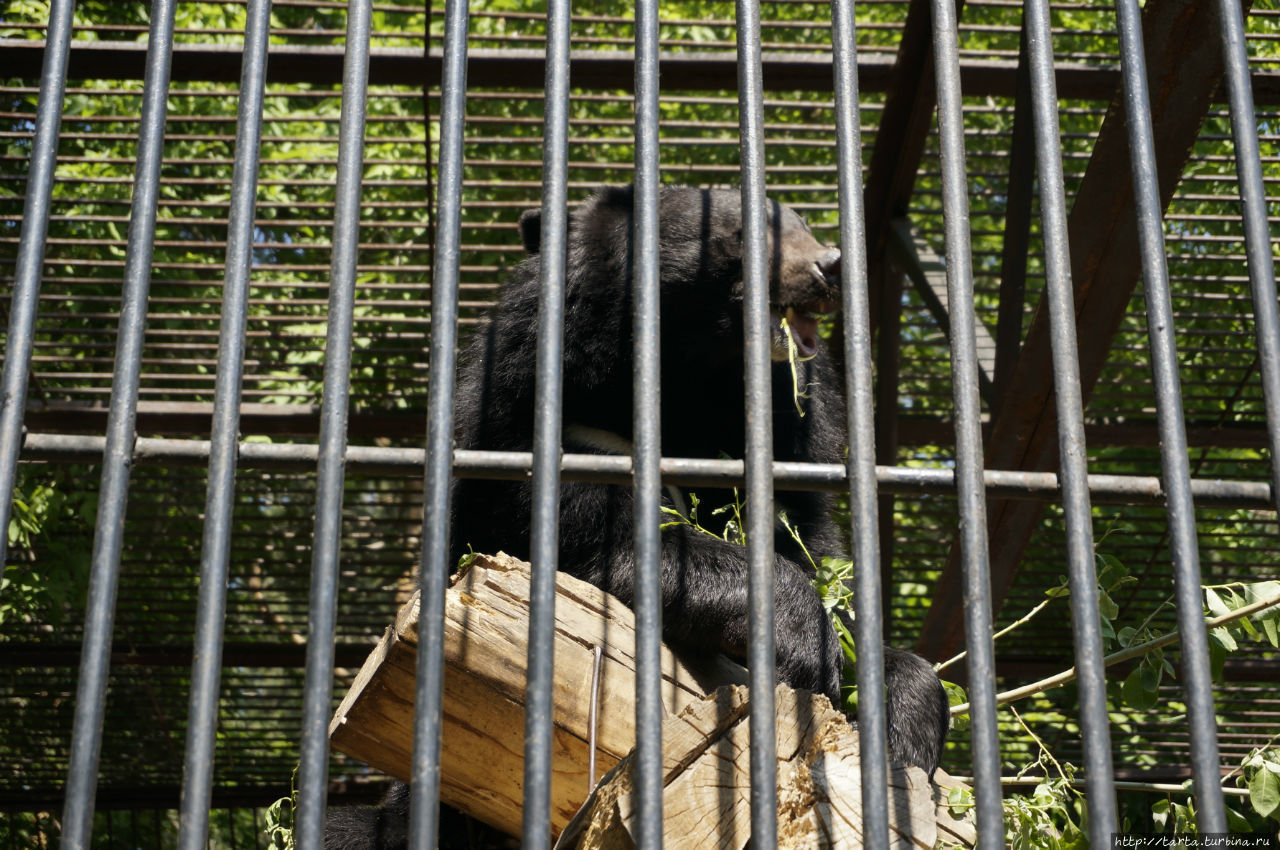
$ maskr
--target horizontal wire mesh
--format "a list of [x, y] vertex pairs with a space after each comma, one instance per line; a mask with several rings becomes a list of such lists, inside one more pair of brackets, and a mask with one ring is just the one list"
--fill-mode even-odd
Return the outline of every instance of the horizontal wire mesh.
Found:
[[[66, 97], [26, 424], [33, 433], [102, 433], [111, 378], [142, 83], [73, 79]], [[268, 83], [247, 341], [244, 434], [257, 441], [314, 443], [318, 419], [340, 94], [334, 85]], [[410, 447], [421, 443], [428, 377], [432, 204], [424, 139], [437, 131], [438, 93], [377, 84], [370, 89], [354, 325], [351, 436], [353, 444]], [[1193, 478], [1267, 481], [1262, 403], [1227, 113], [1212, 106], [1164, 220]], [[234, 84], [183, 80], [172, 86], [140, 395], [140, 435], [208, 438], [235, 117]], [[296, 753], [296, 712], [263, 708], [299, 703], [314, 475], [242, 469], [235, 509], [221, 741], [216, 766], [215, 803], [249, 786], [286, 792]], [[177, 788], [181, 751], [204, 474], [196, 469], [139, 467], [133, 471], [116, 636], [107, 724], [122, 729], [119, 757], [103, 754], [103, 792]], [[542, 92], [479, 89], [467, 92], [460, 306], [463, 337], [487, 308], [520, 250], [515, 219], [539, 200]], [[0, 733], [0, 761], [17, 767], [0, 789], [6, 805], [35, 789], [52, 796], [64, 775], [68, 712], [31, 712], [31, 694], [63, 704], [72, 692], [83, 600], [74, 576], [62, 595], [4, 619], [0, 702], [31, 743]], [[357, 666], [412, 584], [422, 513], [420, 485], [398, 476], [352, 475], [345, 486], [338, 620], [338, 666]], [[1156, 475], [1159, 466], [1141, 284], [1131, 296], [1085, 411], [1090, 473]], [[829, 91], [765, 92], [765, 151], [770, 195], [806, 214], [820, 240], [836, 242], [835, 144]], [[903, 298], [897, 463], [944, 470], [953, 464], [946, 334], [910, 283]], [[996, 334], [1013, 97], [969, 96], [964, 103], [977, 314], [984, 327]], [[662, 174], [668, 182], [726, 185], [737, 181], [736, 95], [728, 91], [662, 92]], [[931, 494], [896, 497], [890, 644], [913, 644], [956, 525], [953, 498]], [[629, 182], [634, 152], [630, 93], [578, 87], [570, 120], [568, 195], [576, 202], [601, 183]], [[1123, 617], [1144, 618], [1170, 595], [1164, 512], [1156, 506], [1094, 506], [1096, 546], [1144, 579], [1114, 595]], [[1274, 511], [1201, 506], [1196, 513], [1206, 583], [1277, 579]], [[12, 285], [38, 80], [8, 78], [0, 89], [0, 284]], [[18, 484], [24, 493], [49, 482], [65, 493], [47, 535], [11, 549], [10, 562], [23, 567], [89, 548], [97, 466], [27, 463]], [[1222, 764], [1234, 767], [1259, 729], [1280, 724], [1280, 706], [1252, 684], [1276, 673], [1275, 653], [1252, 650], [1231, 657], [1220, 696]], [[1111, 11], [1057, 2], [1051, 6], [1056, 60], [1112, 70], [1118, 61]], [[996, 623], [1001, 627], [1036, 605], [1061, 576], [1062, 517], [1052, 506], [1040, 521]], [[981, 0], [967, 4], [960, 25], [961, 59], [1016, 61], [1020, 3]], [[763, 3], [764, 50], [829, 52], [826, 3]], [[1185, 778], [1186, 735], [1133, 715], [1134, 747], [1116, 760], [1121, 775]], [[999, 669], [1023, 680], [1054, 670], [1070, 655], [1070, 637], [1054, 622], [1031, 623], [1016, 647], [996, 645]], [[279, 43], [305, 46], [341, 43], [346, 3], [276, 0]], [[1059, 107], [1069, 205], [1078, 189], [1108, 103], [1070, 96]], [[931, 134], [907, 215], [916, 231], [937, 255], [943, 250], [936, 137]], [[664, 52], [731, 51], [730, 3], [723, 13], [661, 22]], [[478, 12], [472, 47], [541, 49], [545, 40], [538, 15]], [[893, 57], [907, 3], [858, 3], [860, 55]], [[422, 48], [421, 3], [374, 3], [373, 48]], [[623, 15], [579, 15], [573, 22], [572, 47], [584, 51], [628, 50], [635, 36]], [[1257, 8], [1246, 20], [1254, 74], [1280, 72], [1280, 11]], [[1260, 96], [1258, 122], [1268, 206], [1280, 204], [1280, 108]], [[176, 28], [177, 44], [240, 44], [244, 4], [224, 3], [224, 26]], [[75, 28], [76, 39], [141, 41], [148, 25], [141, 17]], [[1043, 287], [1038, 216], [1032, 216], [1024, 331]], [[869, 163], [885, 95], [871, 89], [862, 96], [863, 161]], [[0, 39], [41, 38], [43, 21], [6, 20]], [[342, 782], [363, 782], [363, 769], [338, 760], [333, 775]], [[436, 8], [431, 47], [440, 47], [442, 9]], [[966, 740], [957, 734], [953, 759], [964, 764]], [[1006, 747], [1019, 730], [1001, 727]]]

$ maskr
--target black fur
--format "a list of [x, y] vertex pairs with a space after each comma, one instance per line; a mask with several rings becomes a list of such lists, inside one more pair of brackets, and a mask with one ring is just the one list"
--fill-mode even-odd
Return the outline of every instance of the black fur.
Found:
[[[740, 196], [738, 192], [667, 187], [660, 196], [662, 451], [666, 457], [743, 457], [745, 431]], [[631, 235], [633, 195], [630, 188], [608, 188], [579, 207], [569, 219], [564, 336], [563, 444], [568, 452], [620, 453], [632, 433]], [[513, 271], [490, 318], [473, 339], [460, 371], [457, 389], [456, 444], [459, 448], [528, 451], [532, 446], [540, 216], [536, 210], [521, 217], [520, 229], [529, 257]], [[690, 653], [722, 652], [745, 660], [747, 639], [747, 569], [745, 548], [677, 524], [662, 531], [663, 638]], [[838, 705], [843, 658], [836, 636], [811, 581], [813, 570], [790, 534], [779, 526], [775, 534], [775, 632], [778, 676], [790, 685], [828, 695]], [[783, 331], [775, 326], [772, 410], [775, 460], [841, 463], [846, 444], [841, 379], [804, 320], [793, 315], [798, 336], [817, 347], [816, 356], [796, 364], [804, 416], [797, 409]], [[633, 497], [631, 487], [577, 482], [561, 486], [559, 567], [630, 603], [633, 597]], [[933, 773], [950, 723], [945, 693], [928, 663], [907, 653], [887, 649], [888, 735], [892, 756]], [[772, 202], [768, 210], [771, 303], [779, 316], [794, 307], [808, 314], [838, 305], [839, 253], [818, 243], [796, 212]], [[453, 493], [452, 557], [473, 550], [528, 558], [531, 490], [528, 483], [469, 479], [456, 482]], [[815, 558], [843, 552], [842, 536], [833, 521], [829, 494], [778, 491], [775, 498]], [[699, 523], [719, 533], [726, 518], [709, 512], [734, 500], [733, 492], [699, 489]]]
[[408, 845], [409, 806], [409, 786], [396, 781], [390, 788], [378, 807], [366, 806], [334, 807], [329, 811], [324, 830], [324, 850], [404, 850]]
[[887, 736], [892, 757], [901, 763], [919, 766], [932, 777], [938, 766], [950, 723], [950, 709], [946, 693], [931, 665], [921, 657], [890, 647], [884, 647], [884, 671], [887, 695]]

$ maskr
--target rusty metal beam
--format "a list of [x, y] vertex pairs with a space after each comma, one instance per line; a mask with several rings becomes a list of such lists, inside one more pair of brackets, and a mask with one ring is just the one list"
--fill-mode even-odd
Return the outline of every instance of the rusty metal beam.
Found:
[[[1082, 390], [1086, 402], [1098, 379], [1140, 274], [1128, 148], [1120, 97], [1114, 99], [1100, 131], [1068, 223], [1077, 319]], [[1143, 25], [1162, 206], [1169, 204], [1223, 73], [1218, 44], [1204, 34], [1218, 31], [1213, 5], [1189, 0], [1151, 0], [1143, 11]], [[1006, 397], [991, 427], [985, 463], [987, 469], [1034, 471], [1057, 470], [1057, 426], [1053, 400], [1047, 307], [1043, 301], [1037, 307]], [[1021, 557], [1043, 514], [1043, 502], [993, 500], [989, 506], [989, 532], [993, 606], [998, 610], [1016, 576]], [[953, 600], [960, 598], [960, 552], [954, 544], [933, 596], [948, 603], [931, 607], [916, 649], [929, 658], [949, 657], [963, 642], [963, 617]]]
[[[877, 432], [877, 463], [884, 466], [897, 465], [897, 446], [950, 446], [954, 439], [954, 426], [947, 417], [897, 414], [882, 421]], [[319, 409], [311, 405], [246, 403], [241, 406], [241, 434], [314, 439], [318, 431]], [[212, 405], [206, 402], [141, 402], [138, 411], [138, 431], [143, 435], [165, 437], [206, 437], [210, 434]], [[106, 405], [98, 403], [36, 401], [28, 405], [24, 421], [28, 430], [34, 433], [102, 434], [105, 427]], [[424, 410], [355, 410], [350, 415], [349, 432], [354, 437], [420, 440], [425, 426]], [[1188, 420], [1187, 424], [1188, 442], [1192, 448], [1227, 448], [1266, 449], [1268, 444], [1264, 424]], [[1155, 421], [1129, 421], [1086, 424], [1086, 437], [1090, 447], [1150, 447], [1158, 445]], [[879, 354], [878, 374], [897, 375], [896, 346]], [[888, 401], [877, 404], [877, 410], [893, 410], [892, 391]], [[881, 317], [891, 330], [897, 327], [894, 316]], [[991, 431], [988, 423], [983, 436], [989, 440]], [[897, 332], [890, 332], [885, 338], [896, 339]], [[890, 378], [889, 387], [896, 386], [896, 378]]]
[[[142, 402], [138, 404], [137, 433], [149, 436], [180, 437], [207, 436], [211, 433], [212, 404], [207, 402]], [[319, 430], [319, 406], [257, 403], [244, 403], [240, 409], [240, 429], [241, 434], [309, 438], [314, 440]], [[107, 407], [101, 403], [63, 402], [33, 402], [28, 405], [24, 421], [25, 429], [34, 432], [85, 434], [102, 434], [105, 428]], [[354, 411], [351, 416], [349, 432], [352, 437], [421, 440], [425, 429], [425, 410], [411, 411]]]
[[1027, 58], [1026, 30], [1024, 24], [1020, 45], [1014, 120], [1011, 144], [999, 295], [995, 359], [992, 377], [993, 382], [991, 412], [999, 411], [1011, 380], [1021, 346], [1026, 277], [1032, 215], [1033, 186], [1036, 168], [1032, 127], [1030, 70]]
[[[898, 462], [900, 412], [897, 399], [900, 373], [903, 276], [900, 270], [882, 264], [877, 273], [884, 280], [870, 279], [871, 290], [884, 293], [878, 304], [876, 351], [876, 394], [874, 432], [876, 464], [882, 466], [897, 466]], [[895, 496], [881, 492], [878, 498], [877, 507], [881, 582], [882, 588], [894, 588], [895, 516]], [[881, 592], [882, 623], [888, 637], [893, 599], [893, 593]], [[939, 420], [939, 424], [944, 425], [954, 441], [954, 428]]]
[[[872, 281], [884, 281], [883, 267], [886, 262], [890, 223], [893, 219], [905, 216], [932, 123], [936, 94], [932, 75], [926, 71], [931, 65], [931, 18], [927, 0], [912, 0], [903, 29], [884, 107], [876, 134], [864, 189], [866, 217], [868, 262]], [[877, 313], [881, 292], [873, 289], [871, 303], [872, 314]], [[1006, 63], [1012, 66], [1009, 82], [1013, 86], [1016, 79], [1016, 63]], [[968, 92], [968, 82], [962, 73], [961, 86]], [[957, 0], [957, 17], [962, 10], [964, 0]]]
[[[732, 51], [662, 53], [660, 85], [663, 91], [737, 90], [736, 59]], [[68, 71], [69, 79], [141, 79], [146, 50], [145, 42], [72, 41]], [[271, 45], [267, 81], [274, 83], [340, 84], [343, 47], [327, 45]], [[535, 88], [534, 82], [544, 79], [542, 50], [475, 49], [468, 52], [468, 84], [474, 87]], [[831, 54], [817, 51], [809, 53], [764, 52], [763, 81], [765, 90], [827, 92], [833, 89]], [[174, 44], [171, 76], [174, 81], [238, 82], [242, 60], [239, 44]], [[369, 67], [370, 85], [438, 85], [442, 66], [442, 52], [434, 48], [425, 58], [420, 48], [373, 48]], [[571, 85], [578, 88], [630, 90], [634, 84], [634, 60], [631, 52], [585, 50], [571, 53]], [[1061, 98], [1109, 101], [1119, 82], [1119, 66], [1094, 66], [1065, 62], [1057, 67], [1057, 85]], [[960, 65], [965, 94], [1013, 97], [1016, 90], [1017, 61], [964, 59]], [[39, 80], [44, 46], [43, 40], [0, 39], [0, 53], [9, 78]], [[894, 91], [895, 60], [880, 54], [859, 55], [859, 87], [864, 92]], [[1254, 100], [1259, 105], [1280, 105], [1280, 73], [1253, 72]], [[927, 120], [934, 102], [930, 93], [923, 111]], [[927, 53], [920, 59], [912, 52], [909, 64], [928, 61]], [[1215, 98], [1225, 102], [1225, 93], [1215, 88]]]

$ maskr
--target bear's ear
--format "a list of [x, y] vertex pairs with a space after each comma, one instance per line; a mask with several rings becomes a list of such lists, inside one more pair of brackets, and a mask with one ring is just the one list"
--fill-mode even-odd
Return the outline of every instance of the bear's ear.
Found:
[[538, 254], [540, 246], [541, 214], [541, 209], [526, 210], [520, 217], [519, 224], [522, 240], [528, 254]]

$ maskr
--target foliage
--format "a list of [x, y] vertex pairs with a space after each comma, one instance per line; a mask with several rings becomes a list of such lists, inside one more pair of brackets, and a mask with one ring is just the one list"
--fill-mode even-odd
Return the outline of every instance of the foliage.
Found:
[[[76, 80], [66, 98], [32, 397], [46, 403], [104, 396], [109, 387], [142, 84]], [[315, 406], [321, 393], [339, 92], [330, 86], [272, 84], [265, 99], [245, 401]], [[380, 86], [370, 92], [352, 395], [355, 410], [419, 411], [424, 407], [432, 225], [429, 157], [439, 136], [437, 99], [411, 87]], [[237, 96], [233, 85], [187, 82], [171, 90], [142, 398], [151, 402], [209, 402], [212, 397]], [[1261, 422], [1262, 404], [1239, 252], [1242, 238], [1227, 117], [1214, 109], [1165, 221], [1187, 415], [1203, 426], [1220, 429]], [[508, 266], [520, 258], [514, 218], [537, 201], [543, 136], [541, 95], [517, 86], [473, 91], [467, 103], [462, 321], [475, 322]], [[13, 555], [0, 584], [0, 639], [65, 638], [83, 603], [97, 470], [24, 466], [9, 536]], [[231, 611], [254, 612], [228, 623], [232, 637], [291, 642], [305, 634], [305, 589], [308, 480], [263, 474], [238, 505], [236, 534], [256, 542], [234, 567]], [[1151, 596], [1168, 576], [1162, 507], [1095, 510], [1095, 519], [1135, 556], [1099, 556], [1099, 596], [1107, 649], [1138, 648], [1171, 633], [1172, 604]], [[1016, 119], [1010, 98], [966, 100], [966, 146], [978, 316], [994, 333], [1006, 221], [1028, 218], [1009, 204], [1008, 149]], [[833, 117], [829, 96], [770, 91], [765, 108], [770, 189], [808, 215], [821, 239], [835, 240]], [[156, 489], [189, 487], [187, 502], [145, 493], [142, 511], [155, 509], [169, 550], [153, 553], [151, 536], [133, 543], [176, 599], [117, 622], [117, 639], [128, 645], [141, 625], [184, 646], [197, 584], [201, 478], [137, 476]], [[731, 92], [664, 92], [662, 163], [665, 180], [720, 185], [736, 182], [740, 155], [737, 99]], [[1208, 507], [1199, 511], [1208, 612], [1219, 616], [1272, 591], [1274, 513]], [[912, 642], [954, 531], [954, 510], [948, 499], [928, 496], [895, 500], [891, 642]], [[628, 92], [577, 91], [571, 105], [570, 192], [577, 199], [597, 184], [631, 179], [633, 103]], [[1141, 767], [1155, 743], [1139, 722], [1154, 717], [1177, 726], [1183, 707], [1170, 690], [1177, 650], [1156, 647], [1134, 661], [1110, 693], [1117, 747]], [[947, 418], [952, 412], [945, 337], [915, 292], [904, 294], [899, 412]], [[1138, 286], [1087, 412], [1091, 423], [1152, 411], [1143, 293]], [[21, 187], [37, 96], [30, 80], [11, 80], [0, 98], [10, 123], [1, 141], [0, 238], [13, 245], [21, 228]], [[1022, 723], [1001, 712], [1002, 748], [1012, 772], [1041, 763], [1033, 729], [1075, 734], [1071, 686], [1022, 704]], [[1114, 15], [1105, 4], [1056, 5], [1054, 46], [1060, 60], [1104, 65], [1115, 63]], [[678, 51], [733, 49], [732, 2], [662, 0], [662, 34]], [[473, 47], [537, 47], [546, 32], [538, 10], [516, 0], [472, 3]], [[272, 8], [273, 44], [341, 45], [346, 40], [344, 4], [290, 4]], [[825, 3], [763, 3], [765, 49], [816, 51], [827, 38]], [[76, 39], [145, 40], [150, 12], [146, 0], [82, 0], [75, 4]], [[969, 56], [1014, 60], [1018, 46], [1016, 3], [967, 6], [961, 47]], [[1064, 762], [1061, 775], [1046, 778], [1030, 795], [1010, 794], [1012, 823], [1050, 823], [1063, 841], [1080, 819]], [[387, 546], [388, 528], [406, 526], [395, 487], [350, 488], [349, 525], [371, 516], [346, 542], [349, 548]], [[429, 22], [421, 0], [380, 0], [373, 14], [375, 46], [420, 48], [424, 28], [441, 44], [440, 2]], [[176, 41], [236, 45], [245, 22], [243, 3], [179, 3]], [[631, 2], [607, 0], [574, 17], [575, 50], [629, 50]], [[1105, 104], [1063, 101], [1059, 109], [1069, 196], [1080, 181]], [[1275, 615], [1215, 627], [1210, 640], [1215, 677], [1231, 654], [1277, 644]], [[931, 137], [908, 213], [919, 232], [941, 249], [938, 152]], [[857, 3], [859, 48], [891, 57], [908, 3]], [[1246, 448], [1192, 450], [1193, 473], [1205, 477], [1249, 479], [1270, 462], [1263, 450]], [[1268, 745], [1245, 758], [1236, 781], [1250, 791], [1252, 816], [1274, 818], [1275, 749]], [[1065, 583], [1037, 573], [1013, 589], [1005, 611], [1045, 610], [1064, 618]], [[1158, 449], [1090, 445], [1091, 472], [1149, 474], [1158, 467]], [[42, 38], [48, 0], [1, 0], [0, 38]], [[849, 604], [850, 561], [816, 563], [818, 586], [831, 612]], [[344, 576], [347, 610], [366, 589], [391, 585], [413, 557], [387, 558], [368, 576]], [[1280, 17], [1254, 14], [1248, 21], [1256, 63], [1274, 63], [1280, 50]], [[950, 446], [913, 445], [893, 460], [901, 465], [949, 468], [954, 460]], [[1049, 564], [1060, 558], [1061, 516], [1048, 516], [1027, 560]], [[1032, 209], [1026, 313], [1030, 317], [1044, 272], [1038, 219]], [[1146, 814], [1166, 828], [1195, 822], [1184, 795], [1171, 794]], [[1274, 112], [1258, 123], [1267, 180], [1278, 177]], [[713, 511], [724, 539], [742, 541], [741, 505]], [[884, 98], [863, 92], [864, 163]], [[836, 616], [845, 655], [853, 659], [852, 635]]]
[[[1031, 795], [1007, 794], [1005, 800], [1007, 839], [1012, 847], [1052, 849], [1087, 846], [1083, 832], [1084, 798], [1074, 787], [1075, 766], [1057, 761], [1047, 746], [1009, 702], [1030, 697], [1044, 723], [1060, 726], [1070, 722], [1066, 715], [1049, 707], [1040, 688], [1030, 687], [997, 696], [1012, 714], [1035, 758], [1016, 767], [1018, 779], [1029, 773], [1046, 776]], [[1107, 657], [1108, 663], [1127, 655], [1135, 659], [1133, 668], [1121, 683], [1113, 682], [1110, 698], [1115, 711], [1123, 706], [1137, 713], [1159, 712], [1170, 723], [1180, 722], [1183, 709], [1178, 702], [1159, 708], [1159, 687], [1162, 676], [1176, 671], [1163, 647], [1177, 636], [1152, 625], [1159, 613], [1173, 604], [1172, 596], [1160, 603], [1140, 625], [1115, 628], [1113, 620], [1120, 614], [1110, 595], [1134, 580], [1120, 561], [1111, 555], [1098, 555], [1098, 579], [1100, 621], [1106, 644], [1120, 647], [1120, 652]], [[1209, 631], [1214, 679], [1221, 680], [1224, 657], [1249, 640], [1280, 649], [1280, 581], [1204, 586], [1204, 612]], [[1239, 786], [1248, 790], [1248, 801], [1255, 814], [1280, 824], [1280, 752], [1275, 749], [1279, 734], [1247, 755], [1240, 765]], [[1185, 833], [1195, 831], [1195, 811], [1191, 800], [1170, 795], [1155, 801], [1150, 810], [1150, 823], [1157, 832]], [[1258, 823], [1229, 805], [1229, 824], [1233, 832], [1252, 832]], [[1044, 609], [1043, 603], [998, 636], [1003, 637]], [[1065, 580], [1048, 593], [1051, 599], [1069, 595]], [[1044, 688], [1061, 685], [1063, 681], [1050, 678]], [[1261, 610], [1245, 611], [1252, 605]]]
[[277, 800], [268, 807], [266, 814], [266, 832], [270, 849], [275, 850], [295, 850], [294, 832], [298, 799], [297, 780], [297, 768], [293, 775], [290, 795]]
[[96, 495], [75, 487], [75, 479], [82, 470], [76, 467], [44, 467], [23, 465], [19, 468], [8, 535], [8, 547], [12, 555], [0, 582], [0, 626], [14, 620], [31, 622], [43, 619], [56, 625], [83, 605], [88, 576], [90, 540], [97, 507]]
[[1248, 788], [1250, 805], [1258, 815], [1280, 823], [1280, 752], [1273, 747], [1257, 748], [1243, 760], [1241, 767], [1243, 768], [1239, 781], [1240, 787]]

